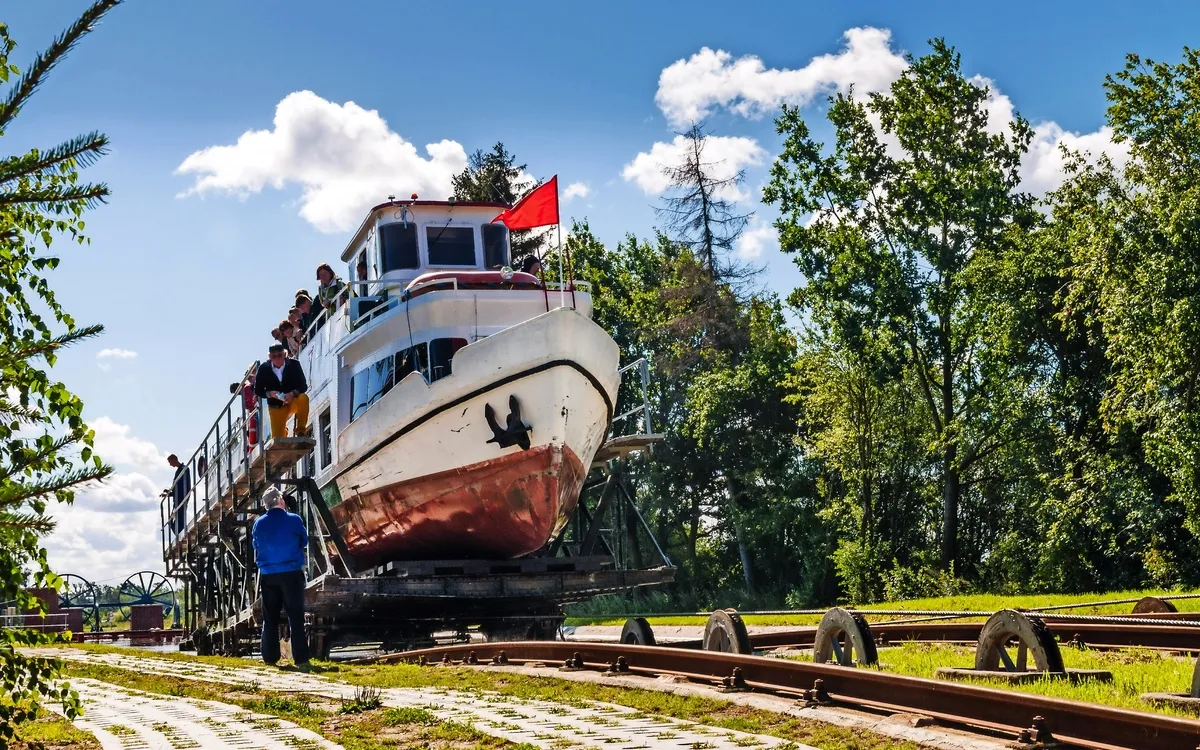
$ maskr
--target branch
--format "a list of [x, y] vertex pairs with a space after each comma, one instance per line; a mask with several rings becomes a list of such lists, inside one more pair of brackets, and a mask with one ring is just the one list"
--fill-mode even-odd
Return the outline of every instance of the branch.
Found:
[[13, 507], [30, 500], [47, 496], [84, 483], [101, 480], [112, 474], [113, 470], [112, 466], [103, 466], [97, 469], [77, 469], [58, 474], [33, 484], [12, 484], [0, 490], [0, 505]]
[[100, 204], [106, 203], [106, 199], [110, 192], [106, 184], [101, 183], [61, 188], [46, 188], [38, 190], [21, 190], [13, 192], [0, 192], [0, 205], [31, 204], [50, 206], [57, 203], [83, 201], [88, 209], [93, 208]]
[[87, 168], [108, 152], [108, 138], [96, 131], [61, 144], [43, 152], [34, 151], [22, 156], [9, 158], [0, 163], [0, 184], [42, 173], [65, 162], [70, 161], [78, 168]]
[[97, 0], [79, 19], [54, 41], [46, 52], [37, 55], [28, 69], [17, 82], [0, 106], [0, 131], [4, 130], [51, 71], [66, 55], [81, 38], [93, 29], [102, 16], [121, 2], [121, 0]]

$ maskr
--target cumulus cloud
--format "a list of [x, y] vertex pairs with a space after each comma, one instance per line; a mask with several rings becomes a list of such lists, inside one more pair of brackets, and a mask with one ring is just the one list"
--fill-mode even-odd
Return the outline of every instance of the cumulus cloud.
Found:
[[[678, 125], [703, 117], [718, 108], [751, 119], [776, 110], [784, 103], [806, 106], [820, 95], [853, 88], [859, 92], [885, 91], [908, 67], [901, 51], [891, 46], [891, 32], [885, 29], [864, 27], [848, 29], [843, 35], [844, 45], [840, 52], [813, 57], [807, 65], [797, 69], [767, 68], [757, 56], [747, 55], [735, 59], [730, 52], [705, 48], [688, 58], [678, 60], [662, 70], [655, 102], [670, 123]], [[1128, 160], [1128, 145], [1113, 143], [1111, 129], [1105, 126], [1092, 133], [1068, 132], [1052, 120], [1033, 123], [1034, 138], [1020, 168], [1021, 188], [1038, 196], [1059, 187], [1065, 179], [1061, 146], [1097, 157], [1103, 152], [1120, 167]], [[1017, 113], [1012, 100], [989, 78], [977, 74], [970, 79], [973, 84], [987, 88], [988, 131], [995, 133], [1006, 132]], [[893, 154], [900, 150], [899, 142], [886, 134], [881, 139]]]
[[452, 194], [451, 177], [466, 168], [467, 157], [462, 145], [449, 139], [426, 145], [424, 157], [415, 146], [391, 129], [377, 111], [365, 109], [351, 101], [341, 105], [324, 99], [309, 90], [288, 94], [276, 107], [272, 130], [245, 131], [233, 145], [214, 145], [192, 153], [177, 167], [177, 173], [196, 176], [193, 185], [180, 196], [221, 192], [244, 196], [258, 193], [268, 186], [279, 190], [294, 184], [301, 188], [300, 215], [322, 232], [345, 231], [356, 227], [369, 207], [385, 200], [388, 194], [405, 195], [413, 193], [441, 200]]
[[95, 434], [96, 452], [106, 461], [114, 465], [116, 472], [103, 482], [79, 490], [72, 506], [52, 506], [50, 512], [57, 525], [45, 544], [52, 567], [59, 573], [74, 573], [94, 582], [106, 582], [116, 585], [129, 575], [140, 570], [162, 570], [159, 525], [159, 492], [169, 484], [172, 471], [166, 464], [164, 454], [151, 442], [134, 436], [130, 427], [105, 416], [90, 421]]
[[661, 72], [655, 101], [669, 122], [677, 127], [706, 116], [718, 105], [745, 117], [758, 117], [772, 112], [784, 103], [804, 106], [819, 95], [846, 89], [851, 85], [864, 92], [885, 90], [906, 67], [903, 55], [891, 48], [891, 31], [884, 29], [861, 27], [847, 30], [843, 35], [844, 46], [838, 53], [815, 56], [807, 65], [798, 69], [767, 68], [758, 56], [748, 55], [734, 59], [730, 52], [705, 47], [689, 58], [676, 61]]
[[586, 183], [580, 182], [569, 183], [563, 193], [563, 202], [568, 202], [575, 198], [585, 198], [591, 194], [591, 189]]
[[113, 361], [122, 360], [129, 360], [137, 358], [138, 354], [136, 351], [118, 348], [105, 348], [96, 354], [98, 367], [102, 370], [107, 371], [111, 369]]
[[[689, 148], [689, 141], [682, 135], [677, 135], [671, 143], [658, 142], [654, 144], [648, 152], [641, 152], [623, 169], [622, 176], [627, 181], [634, 182], [646, 195], [657, 196], [670, 189], [671, 181], [664, 173], [664, 168], [675, 166], [683, 162]], [[748, 166], [764, 164], [768, 154], [753, 138], [724, 136], [708, 136], [701, 159], [710, 166], [710, 175], [716, 180], [724, 180], [732, 177]], [[720, 197], [736, 201], [749, 199], [746, 193], [732, 184], [717, 193]]]
[[735, 250], [740, 258], [747, 260], [759, 259], [767, 249], [779, 249], [779, 239], [778, 232], [773, 225], [761, 222], [759, 219], [755, 218], [738, 239], [735, 246]]

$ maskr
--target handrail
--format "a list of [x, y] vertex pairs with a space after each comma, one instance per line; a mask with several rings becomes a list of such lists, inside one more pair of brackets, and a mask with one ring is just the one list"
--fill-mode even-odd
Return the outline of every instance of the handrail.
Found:
[[623, 413], [612, 418], [612, 425], [630, 416], [641, 413], [645, 434], [653, 434], [650, 405], [648, 395], [650, 379], [649, 362], [645, 357], [641, 357], [618, 369], [618, 373], [623, 383], [625, 373], [637, 367], [640, 389], [642, 398], [641, 403]]

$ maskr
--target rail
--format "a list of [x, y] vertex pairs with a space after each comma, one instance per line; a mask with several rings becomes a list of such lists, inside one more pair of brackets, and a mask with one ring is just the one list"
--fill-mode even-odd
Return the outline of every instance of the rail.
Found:
[[650, 373], [648, 360], [642, 357], [618, 369], [622, 385], [624, 385], [626, 373], [636, 371], [638, 379], [635, 389], [635, 402], [640, 395], [640, 403], [636, 403], [633, 407], [620, 414], [613, 417], [609, 438], [617, 436], [617, 424], [633, 416], [641, 414], [641, 422], [640, 429], [643, 434], [653, 434], [649, 396]]
[[920, 714], [951, 725], [963, 725], [1007, 734], [1025, 743], [1039, 741], [1050, 747], [1053, 741], [1098, 750], [1194, 750], [1200, 742], [1200, 721], [946, 681], [896, 675], [876, 670], [754, 656], [621, 644], [574, 643], [539, 641], [449, 646], [355, 661], [363, 663], [397, 662], [434, 663], [445, 659], [454, 663], [486, 665], [492, 660], [509, 663], [568, 663], [572, 668], [650, 676], [677, 675], [690, 680], [802, 697], [805, 705], [846, 705], [870, 709]]

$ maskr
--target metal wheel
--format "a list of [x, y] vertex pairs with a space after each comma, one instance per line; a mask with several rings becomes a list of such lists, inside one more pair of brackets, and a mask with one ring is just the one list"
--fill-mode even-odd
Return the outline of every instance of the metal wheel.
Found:
[[118, 600], [122, 614], [128, 618], [131, 612], [129, 608], [134, 605], [159, 604], [163, 606], [164, 617], [174, 614], [176, 606], [174, 591], [168, 579], [159, 573], [151, 571], [140, 571], [127, 578], [119, 587]]
[[732, 609], [714, 611], [710, 616], [706, 624], [703, 639], [703, 646], [704, 650], [728, 653], [749, 654], [753, 652], [746, 627], [739, 615]]
[[63, 581], [63, 589], [59, 596], [60, 608], [80, 608], [84, 610], [83, 614], [85, 627], [90, 625], [93, 631], [98, 631], [100, 627], [100, 611], [96, 587], [89, 581], [79, 576], [72, 574], [66, 574], [61, 577]]
[[1152, 596], [1146, 596], [1137, 602], [1132, 610], [1132, 614], [1160, 613], [1173, 613], [1178, 611], [1173, 603], [1167, 600]]
[[823, 617], [818, 627], [814, 645], [814, 663], [825, 663], [832, 660], [842, 666], [867, 665], [876, 664], [878, 659], [876, 648], [868, 623], [861, 615], [841, 608], [831, 608]]
[[645, 618], [628, 618], [624, 625], [621, 635], [621, 643], [626, 644], [648, 646], [655, 646], [656, 642], [651, 626]]
[[[975, 669], [983, 671], [1000, 671], [1002, 661], [1004, 671], [1017, 672], [1027, 671], [1028, 654], [1032, 653], [1037, 672], [1064, 673], [1065, 669], [1057, 641], [1042, 620], [1013, 610], [1002, 610], [990, 617], [981, 630], [977, 644]], [[1008, 643], [1015, 639], [1019, 642], [1015, 663], [1006, 649]]]

